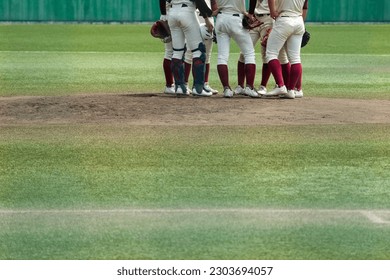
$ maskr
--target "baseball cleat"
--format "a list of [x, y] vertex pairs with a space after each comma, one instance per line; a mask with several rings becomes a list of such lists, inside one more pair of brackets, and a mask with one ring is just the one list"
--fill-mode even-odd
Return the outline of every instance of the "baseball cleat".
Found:
[[300, 90], [295, 90], [295, 98], [303, 98], [303, 93], [302, 89]]
[[279, 96], [280, 98], [291, 99], [295, 99], [295, 90], [288, 90], [287, 93], [280, 95]]
[[218, 94], [218, 90], [216, 90], [210, 87], [211, 86], [207, 83], [205, 83], [204, 86], [204, 90], [211, 92], [213, 95], [216, 94]]
[[229, 88], [225, 88], [223, 93], [223, 97], [228, 98], [232, 98], [234, 94], [232, 90]]
[[258, 98], [259, 96], [259, 95], [256, 90], [248, 86], [247, 86], [244, 91], [245, 92], [244, 95], [255, 98]]
[[195, 96], [199, 96], [208, 97], [213, 95], [212, 92], [207, 91], [203, 89], [202, 90], [199, 94], [199, 91], [198, 93], [195, 87], [192, 90], [192, 95]]
[[178, 86], [175, 92], [176, 96], [188, 96], [189, 94], [188, 90], [186, 90], [188, 89], [184, 87], [184, 90], [183, 87], [179, 86]]
[[166, 86], [164, 92], [164, 94], [175, 94], [175, 87], [173, 84], [172, 86], [168, 87], [170, 86]]
[[189, 87], [187, 82], [186, 84], [185, 82], [185, 86], [187, 89], [188, 94], [192, 94], [192, 92]]
[[267, 91], [266, 87], [265, 87], [261, 85], [258, 91], [256, 92], [261, 95], [265, 95], [267, 92]]
[[264, 97], [275, 96], [285, 95], [287, 94], [287, 90], [286, 86], [281, 86], [283, 87], [276, 87], [272, 90], [271, 91], [266, 93], [267, 94], [263, 94]]
[[235, 88], [234, 93], [234, 94], [239, 95], [244, 95], [245, 93], [245, 91], [243, 87], [239, 85]]

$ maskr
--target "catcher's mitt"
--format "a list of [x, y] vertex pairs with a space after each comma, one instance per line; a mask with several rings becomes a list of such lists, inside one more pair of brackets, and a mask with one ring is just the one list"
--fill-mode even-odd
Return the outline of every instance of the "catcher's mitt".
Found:
[[171, 41], [171, 34], [170, 29], [168, 25], [167, 21], [163, 20], [157, 20], [152, 26], [150, 32], [153, 37], [161, 39], [164, 43], [167, 43]]
[[272, 29], [273, 28], [268, 28], [266, 31], [266, 33], [263, 38], [261, 42], [261, 45], [264, 47], [266, 47], [269, 35]]
[[242, 20], [242, 24], [245, 29], [252, 29], [257, 27], [264, 23], [260, 21], [256, 18], [257, 17], [244, 15], [243, 19]]
[[302, 38], [301, 47], [303, 47], [307, 45], [310, 39], [310, 34], [309, 32], [305, 30], [305, 33], [304, 33]]

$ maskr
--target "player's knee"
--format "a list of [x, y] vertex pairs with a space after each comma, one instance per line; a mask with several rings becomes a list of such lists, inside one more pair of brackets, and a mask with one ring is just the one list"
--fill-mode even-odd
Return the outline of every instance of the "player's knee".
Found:
[[298, 57], [293, 57], [289, 59], [291, 65], [292, 64], [297, 64], [301, 63], [301, 59]]
[[171, 50], [167, 51], [169, 50], [165, 51], [165, 53], [164, 58], [167, 59], [171, 59], [173, 55], [173, 50]]
[[186, 46], [182, 47], [184, 48], [173, 48], [173, 53], [172, 58], [177, 59], [184, 59], [184, 56], [183, 58], [185, 51], [186, 53]]
[[206, 48], [204, 43], [202, 41], [200, 44], [199, 42], [198, 48], [197, 48], [193, 50], [192, 51], [193, 58], [200, 58], [204, 63], [206, 60]]
[[281, 64], [286, 64], [290, 61], [289, 60], [287, 56], [286, 53], [280, 53], [278, 57], [278, 61], [279, 60]]
[[184, 55], [184, 61], [189, 64], [191, 64], [192, 60], [192, 53], [187, 51]]
[[255, 55], [254, 51], [253, 53], [249, 53], [244, 55], [245, 64], [255, 64], [256, 62]]
[[266, 63], [267, 63], [272, 60], [277, 59], [278, 59], [278, 55], [279, 54], [270, 52], [267, 50], [265, 57], [265, 59]]
[[238, 61], [244, 63], [245, 61], [244, 55], [241, 53], [240, 53]]

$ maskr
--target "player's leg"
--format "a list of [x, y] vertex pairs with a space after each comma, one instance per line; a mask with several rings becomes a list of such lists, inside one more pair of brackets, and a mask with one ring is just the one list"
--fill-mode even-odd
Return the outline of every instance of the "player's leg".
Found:
[[295, 89], [295, 98], [301, 98], [303, 97], [302, 82], [302, 77], [303, 73], [302, 72], [296, 84]]
[[213, 48], [213, 40], [209, 39], [208, 40], [204, 40], [204, 43], [206, 48], [206, 52], [205, 71], [205, 82], [204, 86], [206, 90], [212, 92], [213, 94], [217, 94], [218, 92], [218, 90], [213, 89], [209, 84], [210, 65], [211, 60], [211, 56]]
[[233, 92], [231, 89], [229, 81], [229, 75], [228, 64], [230, 49], [230, 37], [228, 33], [226, 28], [229, 23], [229, 16], [222, 14], [220, 14], [217, 18], [215, 27], [216, 31], [218, 53], [217, 60], [217, 69], [218, 73], [222, 86], [224, 90], [224, 97], [228, 98], [233, 97]]
[[[258, 91], [258, 93], [263, 95], [267, 93], [267, 86], [271, 73], [268, 64], [266, 60], [266, 45], [260, 44], [261, 52], [262, 68], [261, 75], [261, 80], [260, 85]], [[267, 36], [268, 37], [273, 25], [274, 20], [269, 16], [264, 16], [258, 19], [264, 23], [259, 27], [260, 29], [260, 39], [263, 43], [263, 39]]]
[[194, 83], [192, 91], [192, 95], [205, 96], [210, 96], [213, 94], [204, 90], [205, 61], [206, 59], [206, 49], [201, 36], [198, 20], [194, 12], [184, 12], [181, 22], [187, 43], [187, 47], [191, 50], [192, 54], [192, 67], [193, 81]]
[[[208, 39], [203, 41], [205, 45], [206, 49], [206, 53], [205, 70], [205, 78], [204, 89], [207, 91], [212, 92], [212, 94], [217, 94], [218, 90], [213, 89], [209, 84], [210, 65], [211, 55], [213, 47], [213, 40]], [[197, 11], [198, 20], [200, 24], [205, 24], [205, 19], [201, 16], [199, 11]], [[209, 21], [214, 24], [214, 18], [210, 16]]]
[[176, 94], [182, 94], [187, 95], [187, 89], [185, 85], [184, 69], [183, 60], [183, 56], [185, 52], [185, 38], [184, 33], [181, 27], [180, 20], [180, 11], [176, 10], [180, 8], [174, 7], [170, 11], [170, 15], [168, 19], [168, 23], [170, 27], [171, 31], [172, 41], [173, 54], [172, 56], [171, 67], [175, 82], [175, 89]]
[[289, 82], [291, 70], [291, 65], [288, 59], [286, 48], [286, 44], [285, 44], [279, 53], [278, 59], [281, 65], [282, 71], [282, 75], [286, 86]]
[[294, 97], [295, 95], [294, 90], [298, 81], [302, 75], [302, 69], [300, 51], [301, 53], [301, 46], [302, 36], [304, 32], [304, 28], [303, 19], [300, 17], [294, 19], [296, 27], [294, 34], [289, 37], [286, 43], [286, 49], [291, 66], [291, 72], [289, 81], [287, 85], [287, 90], [290, 92], [294, 92]]
[[[254, 89], [254, 83], [256, 71], [255, 51], [253, 45], [253, 43], [248, 31], [242, 29], [241, 25], [236, 25], [232, 28], [233, 33], [232, 36], [235, 41], [239, 47], [244, 57], [245, 63], [245, 75], [246, 81], [245, 94], [251, 97], [259, 97], [258, 93]], [[241, 23], [241, 18], [238, 18], [240, 23]]]
[[279, 54], [285, 43], [287, 39], [292, 32], [292, 28], [290, 28], [288, 21], [290, 18], [279, 17], [275, 22], [272, 30], [269, 36], [267, 43], [266, 56], [266, 60], [269, 66], [271, 72], [274, 77], [275, 81], [278, 86], [274, 89], [265, 95], [273, 96], [277, 96], [281, 94], [286, 94], [287, 91], [283, 77], [281, 64], [278, 59]]
[[237, 62], [237, 85], [235, 89], [234, 88], [234, 93], [238, 95], [244, 95], [245, 93], [245, 62], [244, 55], [240, 52], [239, 58]]
[[174, 80], [171, 68], [171, 63], [173, 52], [172, 46], [172, 42], [164, 43], [165, 51], [163, 62], [163, 69], [166, 83], [164, 93], [169, 94], [175, 94], [175, 91]]
[[[238, 84], [235, 90], [234, 91], [235, 94], [241, 94], [245, 95], [245, 80], [246, 76], [245, 69], [245, 58], [242, 52], [240, 52], [239, 58], [237, 64], [237, 80]], [[260, 32], [261, 32], [260, 28], [255, 28], [254, 30], [250, 30], [249, 32], [252, 42], [254, 49], [256, 45], [260, 38]]]
[[187, 49], [184, 55], [184, 68], [185, 84], [187, 88], [187, 89], [191, 94], [191, 91], [188, 85], [189, 83], [189, 78], [191, 73], [192, 63], [192, 54], [191, 50]]

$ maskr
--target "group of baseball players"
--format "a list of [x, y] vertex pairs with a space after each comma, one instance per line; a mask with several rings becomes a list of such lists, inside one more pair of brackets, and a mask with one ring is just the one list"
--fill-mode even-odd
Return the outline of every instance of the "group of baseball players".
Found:
[[[161, 20], [167, 20], [171, 34], [171, 41], [166, 43], [163, 64], [166, 83], [164, 93], [179, 96], [193, 95], [198, 96], [211, 96], [219, 92], [209, 86], [210, 59], [214, 41], [216, 41], [218, 50], [217, 70], [223, 89], [223, 97], [230, 98], [236, 95], [243, 95], [255, 98], [262, 97], [276, 97], [293, 99], [303, 97], [302, 86], [302, 70], [300, 54], [302, 37], [305, 31], [304, 21], [308, 7], [308, 0], [249, 0], [249, 8], [247, 12], [245, 0], [160, 0]], [[236, 42], [240, 50], [240, 54], [237, 66], [237, 86], [233, 91], [230, 85], [228, 65], [231, 38]], [[259, 89], [254, 88], [256, 72], [255, 47], [261, 41], [262, 72]], [[244, 16], [260, 21], [261, 25], [252, 29], [244, 28], [242, 22]], [[276, 86], [271, 90], [267, 92], [267, 83], [272, 73]], [[192, 89], [188, 85], [189, 77], [192, 70], [193, 84]], [[214, 16], [216, 20], [214, 25]]]

